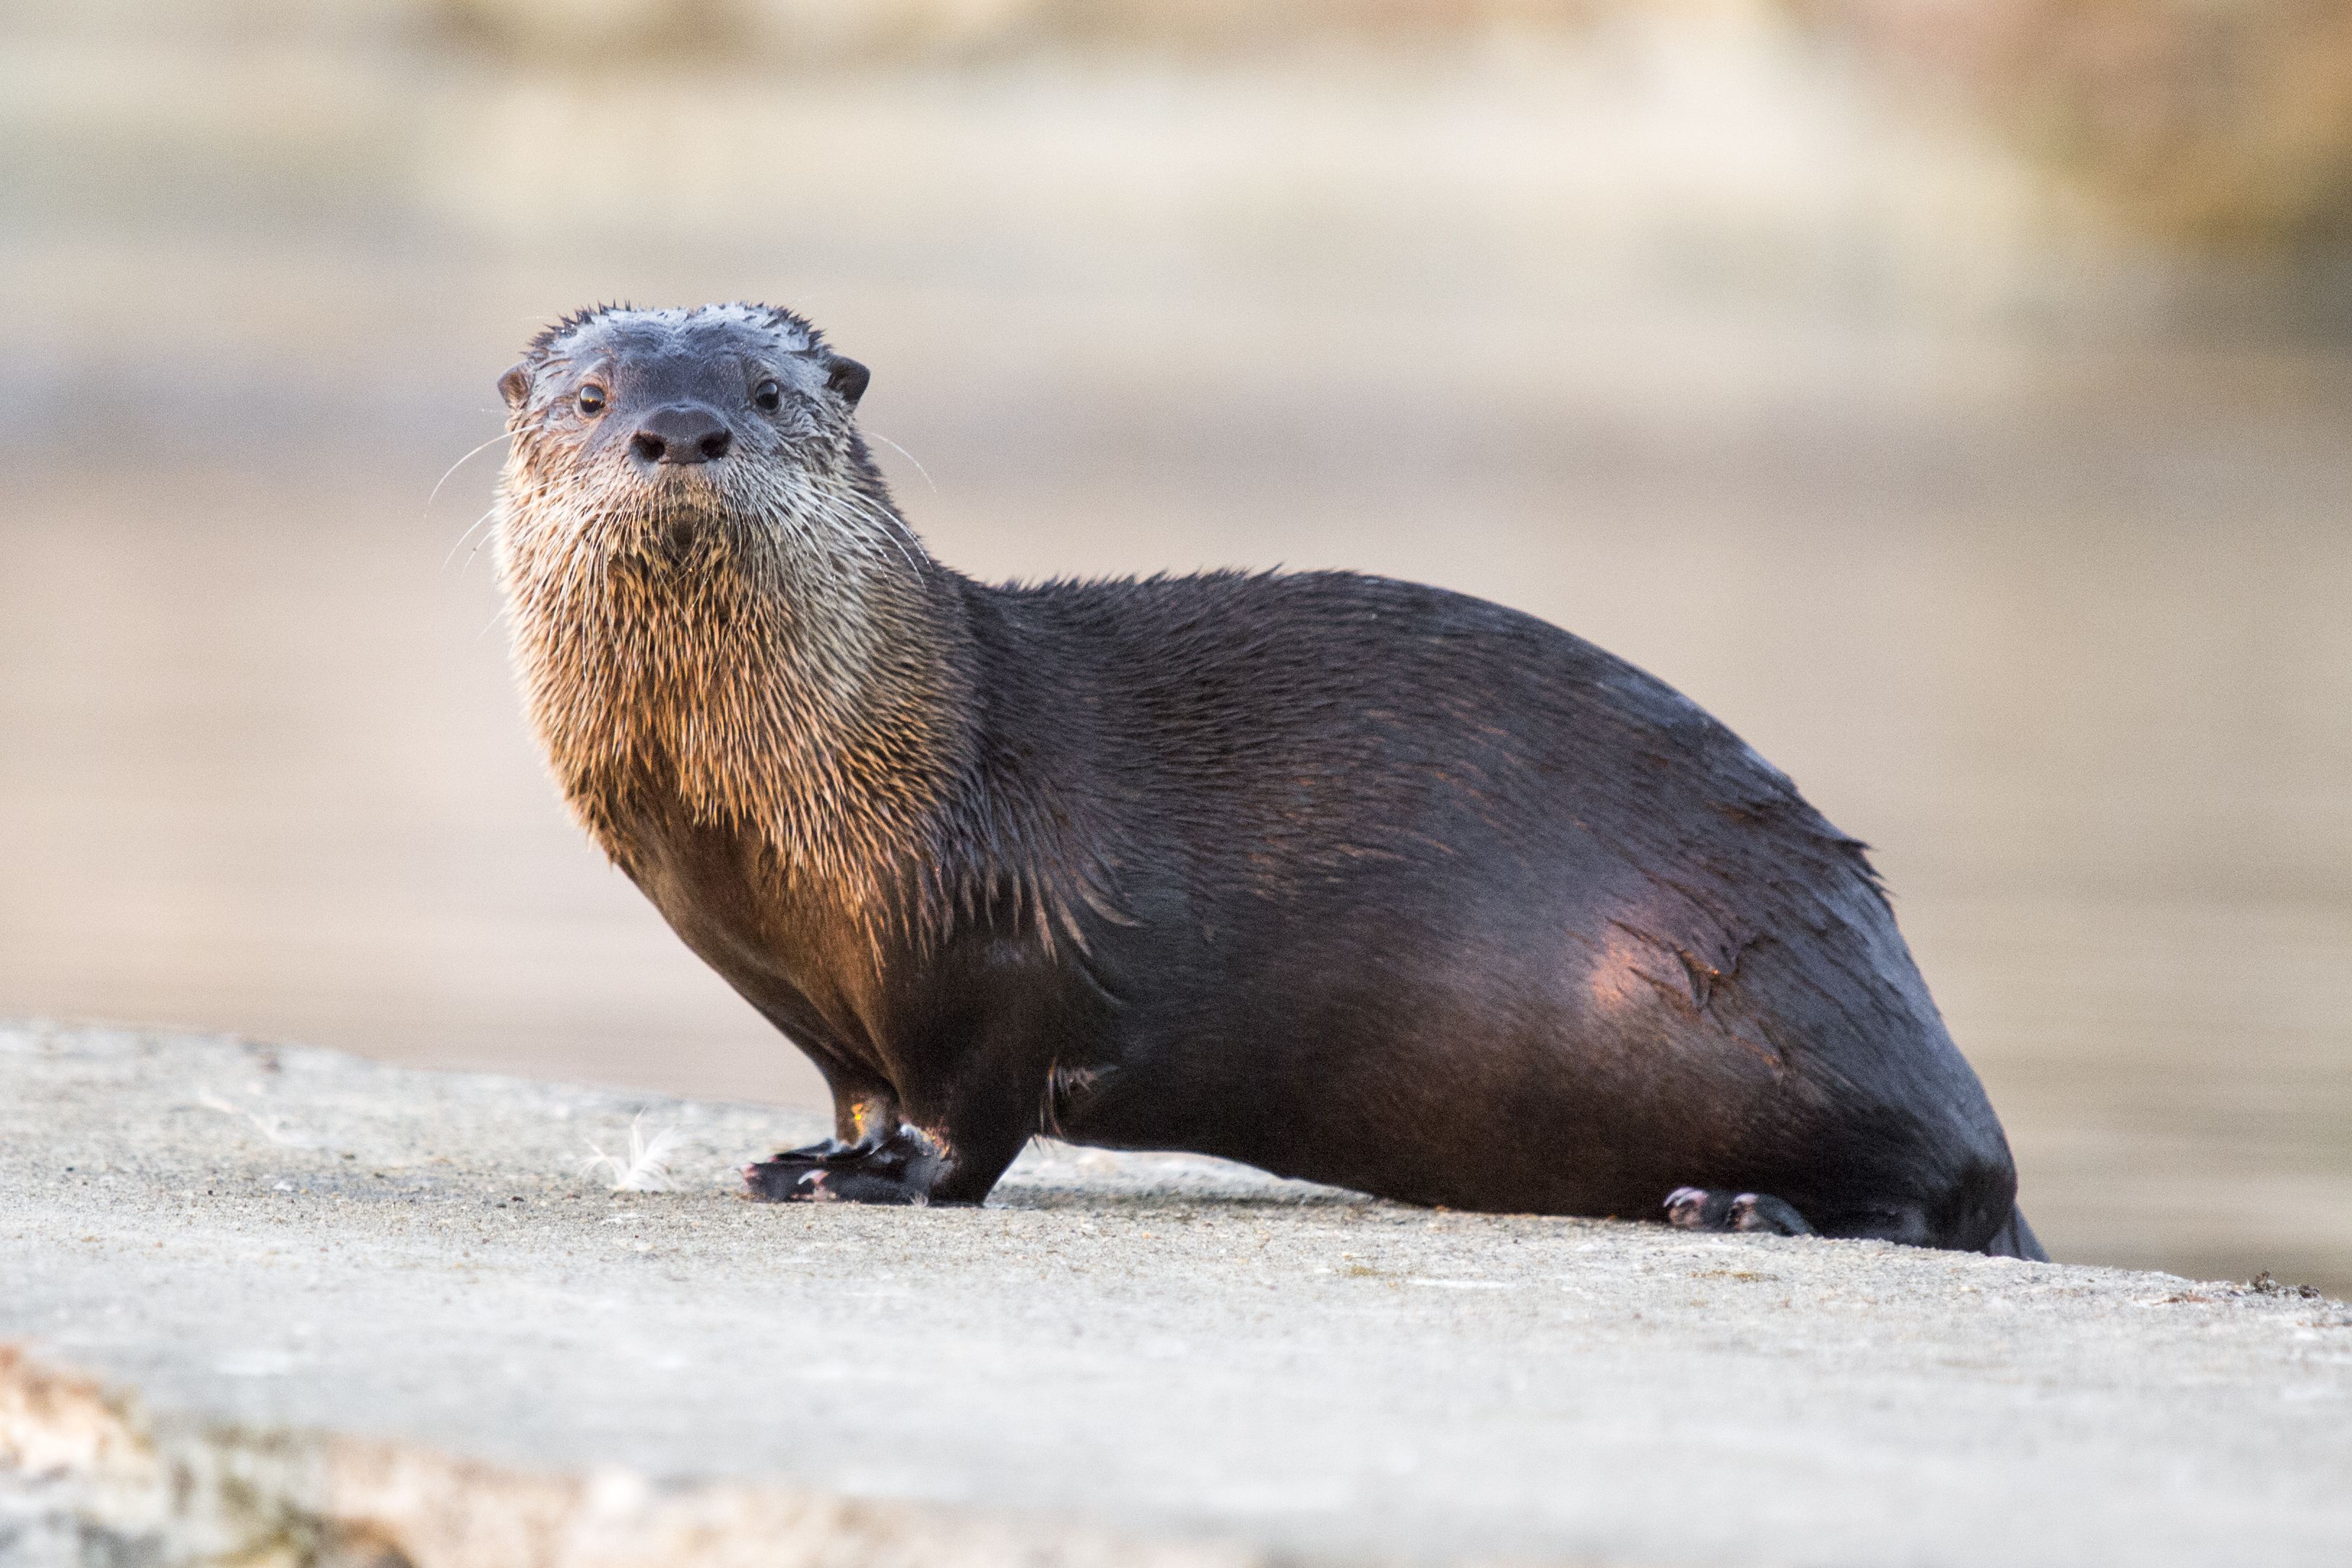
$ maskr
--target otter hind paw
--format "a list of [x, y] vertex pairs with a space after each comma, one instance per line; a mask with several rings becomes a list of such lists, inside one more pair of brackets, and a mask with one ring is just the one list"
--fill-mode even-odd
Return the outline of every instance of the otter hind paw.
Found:
[[1770, 1195], [1685, 1186], [1669, 1195], [1664, 1205], [1666, 1224], [1678, 1228], [1710, 1231], [1738, 1231], [1783, 1235], [1814, 1235], [1813, 1228], [1792, 1206]]

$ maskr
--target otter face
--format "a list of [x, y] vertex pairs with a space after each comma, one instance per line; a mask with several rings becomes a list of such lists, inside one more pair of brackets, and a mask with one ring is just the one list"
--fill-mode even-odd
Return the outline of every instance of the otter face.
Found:
[[[501, 381], [511, 444], [497, 500], [496, 556], [530, 719], [582, 821], [624, 865], [635, 852], [623, 826], [656, 789], [680, 801], [696, 824], [752, 824], [785, 862], [827, 864], [844, 884], [894, 858], [940, 783], [926, 743], [949, 675], [926, 631], [934, 586], [947, 583], [894, 508], [853, 419], [867, 374], [789, 311], [737, 304], [668, 310], [604, 308], [572, 317], [543, 332]], [[843, 802], [863, 789], [859, 832], [893, 847], [840, 849]]]
[[544, 495], [574, 517], [677, 519], [690, 512], [747, 520], [788, 510], [805, 516], [835, 494], [881, 498], [881, 486], [852, 417], [869, 379], [865, 367], [827, 349], [816, 330], [787, 310], [737, 303], [685, 309], [607, 308], [574, 316], [542, 334], [499, 382], [515, 444], [509, 462], [509, 491], [516, 500]]

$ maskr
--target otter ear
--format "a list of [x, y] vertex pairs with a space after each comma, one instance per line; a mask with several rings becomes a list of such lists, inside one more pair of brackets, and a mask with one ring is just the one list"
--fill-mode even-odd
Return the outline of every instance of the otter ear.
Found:
[[497, 383], [504, 400], [510, 408], [520, 408], [528, 396], [532, 380], [527, 363], [518, 362], [503, 373]]
[[870, 382], [870, 371], [864, 364], [837, 354], [828, 355], [826, 382], [828, 388], [841, 397], [851, 410], [856, 408]]

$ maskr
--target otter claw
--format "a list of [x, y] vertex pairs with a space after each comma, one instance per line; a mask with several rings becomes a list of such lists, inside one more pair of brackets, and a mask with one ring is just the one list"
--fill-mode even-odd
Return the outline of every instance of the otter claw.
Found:
[[803, 1150], [779, 1153], [769, 1160], [745, 1166], [743, 1174], [751, 1197], [770, 1201], [803, 1201], [832, 1195], [823, 1191], [827, 1158]]
[[1814, 1229], [1792, 1206], [1770, 1195], [1685, 1186], [1672, 1192], [1664, 1204], [1665, 1222], [1674, 1228], [1714, 1231], [1738, 1231], [1785, 1235], [1811, 1235]]
[[744, 1171], [749, 1195], [756, 1199], [778, 1202], [845, 1202], [924, 1205], [942, 1161], [938, 1145], [915, 1128], [903, 1126], [877, 1143], [782, 1152], [769, 1160], [747, 1166]]
[[774, 1161], [790, 1161], [828, 1164], [870, 1152], [872, 1144], [851, 1144], [834, 1137], [829, 1137], [820, 1143], [779, 1152], [771, 1157]]

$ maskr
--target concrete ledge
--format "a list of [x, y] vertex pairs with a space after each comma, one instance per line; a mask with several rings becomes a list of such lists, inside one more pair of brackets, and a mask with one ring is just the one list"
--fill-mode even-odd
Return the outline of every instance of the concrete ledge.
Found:
[[0, 1347], [0, 1559], [15, 1568], [78, 1568], [91, 1562], [371, 1568], [1250, 1568], [1265, 1556], [1236, 1548], [1140, 1542], [1056, 1520], [857, 1500], [744, 1483], [651, 1485], [635, 1473], [606, 1468], [585, 1474], [536, 1474], [394, 1444], [323, 1434], [256, 1433], [186, 1421], [151, 1424], [131, 1400]]
[[[1007, 1563], [1521, 1560], [1666, 1563], [2343, 1563], [2352, 1552], [2352, 1308], [2291, 1291], [1806, 1239], [1691, 1237], [1650, 1227], [1410, 1210], [1198, 1159], [1033, 1149], [985, 1210], [768, 1207], [732, 1196], [742, 1160], [817, 1131], [808, 1115], [495, 1078], [402, 1071], [328, 1052], [152, 1033], [22, 1025], [0, 1030], [0, 1336], [138, 1396], [146, 1411], [15, 1360], [0, 1376], [0, 1560], [121, 1524], [172, 1563], [236, 1549], [291, 1563]], [[625, 1159], [631, 1122], [667, 1144], [668, 1191], [615, 1193], [581, 1169], [594, 1145]], [[153, 1500], [214, 1497], [179, 1525]]]

